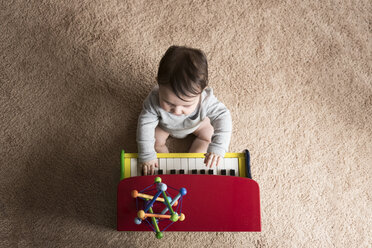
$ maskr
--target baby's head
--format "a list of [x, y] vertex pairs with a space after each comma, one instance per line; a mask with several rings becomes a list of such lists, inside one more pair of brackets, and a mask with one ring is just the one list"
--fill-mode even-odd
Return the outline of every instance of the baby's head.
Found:
[[176, 115], [187, 115], [193, 112], [198, 105], [202, 92], [208, 83], [208, 66], [205, 54], [200, 50], [186, 47], [176, 46], [170, 46], [160, 61], [157, 78], [157, 81], [159, 85], [159, 102], [161, 107], [165, 110]]

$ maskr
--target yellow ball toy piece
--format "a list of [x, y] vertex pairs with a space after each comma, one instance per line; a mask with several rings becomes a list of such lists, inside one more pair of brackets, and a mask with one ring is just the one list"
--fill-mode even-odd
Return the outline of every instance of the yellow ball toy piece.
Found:
[[181, 221], [185, 220], [185, 216], [182, 212], [179, 219]]
[[145, 212], [142, 210], [138, 211], [138, 212], [137, 216], [141, 219], [144, 219], [145, 217]]

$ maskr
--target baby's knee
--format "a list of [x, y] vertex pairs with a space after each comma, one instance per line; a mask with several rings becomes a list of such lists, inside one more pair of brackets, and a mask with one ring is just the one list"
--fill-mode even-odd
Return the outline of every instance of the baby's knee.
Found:
[[210, 122], [207, 124], [200, 130], [199, 131], [196, 136], [200, 139], [201, 139], [209, 143], [211, 143], [213, 134], [214, 134], [214, 129]]
[[155, 137], [155, 147], [161, 147], [165, 145], [166, 143], [166, 139], [161, 138], [159, 137]]
[[169, 135], [169, 133], [168, 133], [158, 126], [157, 128], [156, 126], [155, 133], [155, 146], [164, 146]]
[[169, 152], [167, 147], [166, 146], [166, 139], [155, 139], [155, 143], [154, 147], [156, 152], [159, 153], [167, 153]]

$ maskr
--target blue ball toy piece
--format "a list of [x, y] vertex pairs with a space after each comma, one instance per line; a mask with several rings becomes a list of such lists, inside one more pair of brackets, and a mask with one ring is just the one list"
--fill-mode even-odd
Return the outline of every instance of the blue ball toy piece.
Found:
[[166, 191], [167, 189], [167, 185], [163, 183], [158, 183], [157, 186], [157, 190]]
[[134, 223], [138, 225], [142, 223], [142, 220], [140, 218], [136, 217], [134, 220]]
[[172, 202], [172, 198], [169, 196], [167, 196], [169, 202], [171, 203]]
[[186, 188], [181, 188], [180, 190], [180, 194], [183, 196], [187, 194], [187, 192]]

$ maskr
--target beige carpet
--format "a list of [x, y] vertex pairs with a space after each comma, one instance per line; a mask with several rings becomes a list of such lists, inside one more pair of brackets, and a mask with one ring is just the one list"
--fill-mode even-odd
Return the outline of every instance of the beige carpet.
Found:
[[[372, 163], [372, 1], [228, 1], [81, 1], [3, 1], [0, 6], [0, 247], [314, 247], [371, 247], [372, 227], [371, 175]], [[163, 53], [171, 44], [192, 46], [204, 50], [208, 56], [210, 69], [210, 85], [219, 99], [231, 110], [233, 118], [233, 136], [229, 151], [238, 152], [246, 148], [251, 150], [253, 178], [261, 185], [262, 233], [167, 233], [160, 242], [150, 233], [120, 233], [116, 231], [116, 188], [119, 177], [119, 157], [121, 147], [130, 152], [136, 152], [135, 132], [137, 119], [143, 100], [153, 86], [158, 63]], [[169, 140], [171, 151], [185, 151], [193, 139], [189, 138], [185, 141]]]

